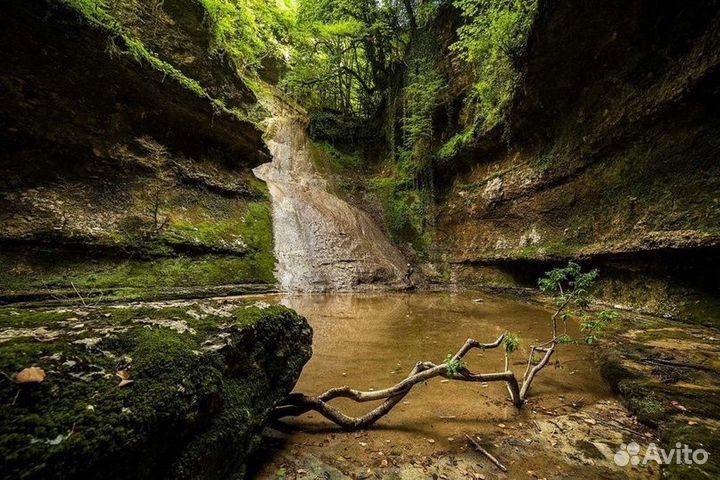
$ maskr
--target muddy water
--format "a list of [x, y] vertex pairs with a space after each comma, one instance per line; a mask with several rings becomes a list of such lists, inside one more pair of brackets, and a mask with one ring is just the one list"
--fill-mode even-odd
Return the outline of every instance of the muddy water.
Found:
[[[281, 302], [307, 317], [314, 329], [314, 352], [295, 389], [312, 395], [343, 383], [364, 390], [384, 388], [404, 379], [417, 361], [426, 360], [440, 364], [449, 353], [455, 353], [468, 337], [491, 342], [507, 329], [521, 336], [524, 345], [550, 337], [547, 311], [527, 304], [494, 298], [483, 298], [483, 303], [473, 302], [481, 296], [470, 293], [418, 293], [411, 294], [288, 296]], [[517, 416], [517, 410], [505, 401], [508, 392], [503, 384], [477, 385], [459, 382], [440, 383], [441, 378], [417, 387], [406, 399], [407, 403], [380, 422], [385, 428], [396, 427], [424, 438], [436, 438], [440, 442], [456, 433], [458, 424], [482, 422], [492, 422]], [[535, 396], [560, 395], [594, 400], [607, 397], [609, 393], [593, 366], [589, 349], [579, 346], [564, 347], [558, 358], [564, 367], [545, 369], [533, 392]], [[497, 351], [472, 353], [468, 358], [469, 369], [478, 372], [503, 371], [503, 356]], [[368, 408], [351, 401], [339, 399], [336, 404], [352, 414], [359, 414]], [[521, 377], [528, 353], [522, 349], [513, 359], [521, 365], [513, 366]], [[326, 423], [317, 416], [302, 419], [303, 428], [322, 426]], [[443, 416], [457, 416], [452, 421], [442, 420]]]
[[[490, 478], [498, 472], [478, 463], [476, 454], [468, 451], [464, 433], [472, 433], [493, 441], [500, 439], [532, 444], [532, 454], [526, 458], [522, 449], [512, 443], [508, 448], [515, 452], [506, 460], [515, 465], [515, 474], [505, 478], [524, 478], [527, 471], [549, 478], [600, 462], [596, 476], [590, 473], [588, 478], [604, 478], [613, 464], [592, 447], [586, 456], [575, 451], [575, 445], [593, 437], [609, 446], [606, 454], [624, 439], [621, 433], [602, 431], [590, 416], [603, 416], [620, 421], [625, 413], [615, 402], [593, 363], [592, 350], [584, 345], [560, 346], [556, 364], [548, 367], [536, 378], [528, 405], [519, 411], [511, 405], [504, 385], [448, 382], [438, 378], [415, 387], [402, 403], [367, 432], [344, 433], [315, 412], [288, 421], [292, 432], [284, 436], [257, 478], [276, 478], [278, 472], [305, 478], [356, 478], [365, 475], [395, 476], [420, 468], [417, 478], [431, 478], [431, 471], [449, 478]], [[273, 298], [306, 316], [314, 329], [314, 355], [303, 371], [295, 391], [316, 395], [331, 387], [346, 385], [365, 390], [385, 388], [403, 379], [418, 360], [440, 363], [469, 337], [491, 342], [506, 329], [520, 335], [523, 344], [511, 367], [521, 377], [529, 343], [549, 338], [548, 311], [535, 305], [470, 292], [446, 293], [294, 295]], [[499, 351], [473, 352], [467, 358], [469, 368], [476, 372], [502, 371], [503, 359]], [[333, 404], [356, 416], [375, 406], [339, 399]], [[553, 425], [569, 415], [579, 426], [573, 434]], [[450, 470], [439, 468], [438, 464], [449, 461]], [[552, 450], [564, 448], [567, 459]], [[576, 326], [570, 328], [570, 335], [579, 336]]]

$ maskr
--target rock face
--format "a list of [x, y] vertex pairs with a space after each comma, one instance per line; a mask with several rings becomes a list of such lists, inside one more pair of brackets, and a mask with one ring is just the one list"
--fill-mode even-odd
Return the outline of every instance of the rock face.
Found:
[[367, 214], [331, 193], [326, 182], [316, 171], [307, 134], [307, 120], [301, 111], [274, 99], [268, 108], [274, 113], [267, 129], [267, 142], [274, 160], [255, 169], [255, 175], [268, 183], [273, 205], [273, 220], [278, 282], [284, 291], [353, 291], [383, 288], [404, 288], [407, 264], [398, 250]]
[[0, 469], [2, 478], [88, 478], [121, 479], [190, 478], [205, 479], [243, 476], [245, 466], [259, 444], [259, 436], [275, 403], [289, 393], [311, 353], [312, 331], [305, 320], [287, 308], [259, 303], [205, 301], [141, 304], [124, 307], [48, 309], [0, 309], [0, 370], [12, 374], [29, 367], [40, 367], [47, 375], [42, 383], [18, 385], [6, 379], [0, 384], [0, 396], [4, 405], [0, 413]]
[[177, 289], [206, 290], [234, 284], [233, 291], [246, 291], [245, 284], [266, 290], [274, 285], [270, 205], [266, 187], [253, 176], [251, 170], [269, 158], [259, 130], [248, 118], [257, 101], [230, 66], [211, 53], [212, 35], [200, 4], [191, 0], [168, 0], [156, 8], [133, 2], [113, 2], [112, 8], [86, 11], [71, 8], [82, 3], [47, 0], [36, 2], [8, 1], [1, 6], [2, 63], [13, 68], [0, 74], [0, 163], [3, 173], [0, 184], [0, 297], [7, 299], [67, 295], [73, 283], [84, 295], [92, 291], [122, 298]]
[[[720, 77], [720, 13], [715, 2], [701, 2], [692, 8], [647, 1], [572, 3], [542, 2], [524, 62], [524, 90], [512, 112], [505, 140], [488, 135], [457, 159], [454, 168], [438, 171], [446, 190], [438, 218], [436, 246], [453, 267], [455, 281], [465, 283], [532, 286], [538, 273], [553, 263], [575, 258], [602, 269], [602, 293], [609, 299], [656, 312], [707, 322], [718, 317], [718, 248], [720, 244], [720, 164], [716, 161], [720, 152], [720, 98], [717, 88]], [[453, 78], [464, 78], [460, 71]]]
[[[151, 4], [123, 0], [105, 3], [45, 0], [26, 2], [13, 0], [0, 4], [0, 36], [5, 45], [0, 56], [7, 68], [0, 72], [0, 227], [0, 302], [49, 298], [94, 306], [101, 300], [196, 296], [274, 289], [275, 279], [270, 201], [266, 187], [251, 172], [269, 158], [259, 130], [250, 119], [256, 100], [231, 67], [210, 53], [212, 38], [199, 1], [173, 0]], [[0, 478], [204, 479], [242, 477], [274, 404], [289, 393], [311, 353], [311, 330], [303, 318], [284, 308], [233, 302], [206, 301], [58, 309], [0, 309], [0, 371], [8, 374], [0, 382]]]

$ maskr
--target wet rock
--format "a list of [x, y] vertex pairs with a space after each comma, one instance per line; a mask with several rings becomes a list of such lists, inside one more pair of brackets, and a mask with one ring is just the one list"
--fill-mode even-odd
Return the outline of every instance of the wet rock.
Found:
[[388, 287], [405, 288], [408, 265], [400, 253], [369, 215], [339, 198], [328, 190], [327, 183], [317, 172], [312, 162], [307, 133], [307, 121], [302, 113], [281, 104], [278, 99], [268, 106], [274, 116], [268, 128], [268, 144], [274, 160], [253, 170], [257, 176], [268, 183], [273, 205], [273, 223], [278, 280], [282, 289], [290, 291], [317, 291], [360, 290]]
[[[17, 375], [17, 381], [35, 381], [31, 388], [18, 390], [16, 383], [0, 381], [0, 469], [4, 476], [43, 478], [153, 479], [160, 478], [224, 478], [229, 474], [241, 475], [254, 452], [273, 405], [289, 393], [310, 355], [311, 331], [304, 318], [281, 306], [259, 308], [250, 303], [233, 301], [230, 316], [211, 315], [199, 320], [183, 312], [189, 308], [146, 304], [135, 308], [89, 308], [84, 311], [85, 331], [65, 327], [66, 314], [60, 309], [0, 309], [0, 325], [25, 324], [28, 328], [40, 322], [56, 334], [54, 342], [43, 342], [30, 335], [9, 335], [1, 328], [6, 341], [0, 345], [0, 370], [13, 372], [34, 364]], [[212, 311], [230, 306], [209, 301], [194, 303], [194, 309]], [[204, 350], [201, 345], [207, 341], [219, 344], [219, 349]], [[104, 316], [111, 309], [112, 318]]]

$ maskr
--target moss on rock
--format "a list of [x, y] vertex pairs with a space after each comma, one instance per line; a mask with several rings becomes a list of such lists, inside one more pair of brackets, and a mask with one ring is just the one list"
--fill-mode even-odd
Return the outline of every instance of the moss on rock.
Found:
[[[273, 405], [290, 391], [310, 353], [311, 331], [304, 319], [285, 307], [238, 302], [205, 302], [132, 305], [117, 307], [44, 310], [0, 309], [0, 370], [8, 376], [0, 381], [0, 400], [5, 406], [0, 413], [0, 450], [2, 478], [216, 478], [241, 471], [258, 442], [258, 436]], [[13, 374], [31, 365], [44, 369], [48, 377], [41, 384], [19, 385], [10, 380]], [[133, 381], [121, 388], [118, 371]]]
[[[598, 350], [601, 373], [640, 421], [659, 429], [663, 443], [668, 448], [675, 448], [677, 443], [686, 444], [694, 449], [703, 448], [709, 453], [709, 461], [703, 465], [669, 465], [664, 468], [663, 478], [681, 479], [698, 478], [715, 478], [720, 470], [718, 434], [720, 427], [720, 369], [716, 353], [719, 342], [714, 329], [698, 326], [684, 325], [669, 320], [625, 313], [623, 320], [612, 325], [603, 341], [605, 347]], [[627, 329], [629, 321], [634, 329]]]

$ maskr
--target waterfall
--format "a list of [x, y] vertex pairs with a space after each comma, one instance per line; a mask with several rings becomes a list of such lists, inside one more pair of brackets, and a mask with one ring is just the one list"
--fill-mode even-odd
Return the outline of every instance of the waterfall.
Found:
[[265, 140], [272, 155], [272, 161], [254, 169], [254, 174], [267, 183], [272, 201], [275, 254], [277, 259], [276, 274], [281, 290], [295, 292], [358, 291], [385, 288], [404, 288], [407, 264], [399, 251], [369, 216], [331, 193], [326, 180], [316, 170], [311, 157], [310, 142], [307, 131], [308, 121], [303, 112], [276, 97], [268, 106], [273, 116], [267, 122]]

